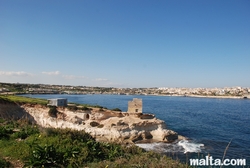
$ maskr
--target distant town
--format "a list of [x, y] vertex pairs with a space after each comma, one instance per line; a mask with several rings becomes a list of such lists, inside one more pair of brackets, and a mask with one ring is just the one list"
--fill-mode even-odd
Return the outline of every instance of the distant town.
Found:
[[202, 97], [229, 98], [250, 98], [250, 88], [236, 87], [212, 88], [173, 88], [163, 87], [157, 88], [159, 87], [147, 88], [125, 88], [103, 87], [77, 86], [61, 85], [36, 84], [32, 84], [10, 83], [0, 83], [0, 94], [101, 94], [124, 95], [144, 95], [177, 96]]

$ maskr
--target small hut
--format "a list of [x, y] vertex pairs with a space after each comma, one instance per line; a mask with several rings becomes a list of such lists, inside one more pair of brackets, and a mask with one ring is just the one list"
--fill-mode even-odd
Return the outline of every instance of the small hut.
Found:
[[53, 106], [62, 107], [66, 107], [67, 105], [67, 99], [63, 98], [59, 98], [55, 99], [48, 99], [48, 104], [46, 105]]

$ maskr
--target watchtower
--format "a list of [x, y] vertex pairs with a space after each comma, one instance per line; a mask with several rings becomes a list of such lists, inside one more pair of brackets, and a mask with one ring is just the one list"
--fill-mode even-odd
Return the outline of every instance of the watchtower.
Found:
[[133, 99], [133, 100], [128, 102], [128, 112], [131, 113], [142, 113], [142, 99], [134, 98]]

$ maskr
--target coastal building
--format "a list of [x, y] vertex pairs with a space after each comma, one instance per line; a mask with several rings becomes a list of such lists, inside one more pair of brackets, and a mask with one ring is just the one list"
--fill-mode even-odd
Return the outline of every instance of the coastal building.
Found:
[[128, 102], [128, 112], [131, 113], [142, 113], [142, 99], [134, 98], [133, 100]]
[[50, 106], [65, 107], [67, 106], [67, 99], [63, 98], [58, 98], [56, 99], [48, 99], [48, 104], [46, 105]]

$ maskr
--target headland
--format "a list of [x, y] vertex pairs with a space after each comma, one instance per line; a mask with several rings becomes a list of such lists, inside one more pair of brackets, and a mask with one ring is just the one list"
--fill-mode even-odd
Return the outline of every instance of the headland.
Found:
[[[52, 104], [45, 105], [37, 104], [23, 103], [19, 105], [6, 103], [1, 103], [0, 116], [2, 118], [11, 118], [15, 117], [18, 119], [23, 118], [27, 118], [31, 121], [36, 123], [42, 127], [63, 128], [69, 128], [75, 130], [82, 130], [88, 133], [93, 137], [100, 141], [109, 142], [115, 142], [123, 144], [130, 144], [142, 142], [165, 142], [169, 143], [178, 139], [178, 133], [167, 128], [166, 123], [162, 120], [158, 119], [152, 114], [144, 114], [142, 111], [142, 100], [134, 99], [128, 103], [128, 112], [122, 112], [118, 109], [114, 110], [110, 110], [102, 108], [89, 107], [73, 104], [67, 104], [67, 106], [61, 105], [55, 106]], [[62, 99], [54, 99], [57, 101], [62, 101]]]

